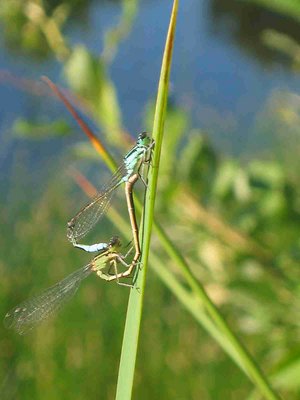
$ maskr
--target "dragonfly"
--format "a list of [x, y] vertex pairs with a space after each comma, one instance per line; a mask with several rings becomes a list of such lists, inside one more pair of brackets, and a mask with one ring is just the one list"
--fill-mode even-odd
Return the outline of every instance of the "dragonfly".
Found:
[[138, 234], [138, 230], [133, 199], [133, 187], [137, 180], [141, 177], [140, 172], [141, 166], [150, 161], [151, 153], [154, 143], [147, 134], [146, 132], [142, 132], [138, 136], [135, 146], [126, 154], [121, 164], [112, 176], [107, 184], [103, 186], [93, 199], [74, 216], [67, 224], [67, 236], [74, 246], [83, 250], [90, 252], [97, 251], [98, 244], [90, 245], [82, 245], [77, 242], [88, 233], [95, 225], [107, 210], [110, 204], [111, 200], [116, 188], [125, 182], [125, 192], [127, 205], [133, 237], [135, 252], [132, 262], [131, 271], [136, 265], [141, 253]]
[[[129, 265], [125, 260], [130, 251], [125, 255], [120, 254], [121, 242], [118, 236], [114, 236], [106, 243], [98, 243], [100, 253], [88, 264], [82, 267], [51, 287], [47, 289], [39, 295], [32, 298], [21, 303], [7, 313], [4, 319], [4, 326], [10, 329], [14, 329], [21, 335], [25, 334], [35, 327], [35, 326], [55, 313], [68, 301], [72, 298], [77, 291], [82, 281], [94, 272], [102, 279], [109, 281], [116, 280], [118, 284], [131, 287], [132, 285], [120, 282], [121, 278], [129, 276], [128, 269]], [[119, 263], [126, 267], [125, 272], [118, 272], [118, 266]]]

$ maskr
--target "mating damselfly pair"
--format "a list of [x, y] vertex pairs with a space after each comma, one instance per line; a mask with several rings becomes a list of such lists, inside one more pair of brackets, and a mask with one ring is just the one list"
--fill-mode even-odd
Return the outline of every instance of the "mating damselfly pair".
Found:
[[[102, 279], [109, 281], [115, 280], [119, 284], [127, 286], [133, 286], [119, 281], [123, 277], [129, 277], [138, 263], [141, 253], [139, 239], [139, 231], [135, 213], [133, 197], [133, 186], [141, 176], [141, 167], [150, 161], [153, 143], [147, 134], [143, 131], [138, 137], [136, 144], [125, 156], [121, 164], [107, 184], [103, 186], [96, 196], [68, 222], [67, 235], [74, 247], [90, 252], [95, 252], [99, 253], [89, 264], [81, 268], [46, 290], [39, 295], [20, 304], [7, 313], [4, 320], [4, 325], [8, 328], [14, 328], [19, 334], [25, 334], [37, 324], [56, 312], [59, 308], [75, 294], [81, 282], [94, 271]], [[78, 243], [95, 225], [108, 208], [114, 192], [123, 183], [125, 183], [125, 192], [134, 245], [134, 255], [131, 262], [127, 264], [126, 260], [132, 249], [124, 255], [120, 253], [121, 249], [121, 243], [118, 236], [112, 237], [108, 242], [86, 245]], [[117, 269], [120, 265], [126, 268], [122, 273]]]

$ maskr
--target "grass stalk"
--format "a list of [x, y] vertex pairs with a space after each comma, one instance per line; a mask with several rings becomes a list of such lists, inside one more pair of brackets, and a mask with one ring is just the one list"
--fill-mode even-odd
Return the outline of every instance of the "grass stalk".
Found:
[[126, 400], [131, 398], [134, 378], [134, 372], [136, 361], [140, 328], [141, 322], [147, 270], [154, 211], [161, 148], [168, 93], [168, 86], [170, 73], [175, 31], [178, 6], [178, 0], [174, 0], [168, 32], [164, 51], [158, 90], [154, 120], [152, 135], [155, 144], [148, 176], [148, 186], [145, 198], [144, 214], [142, 234], [142, 255], [141, 262], [142, 268], [139, 273], [137, 279], [136, 284], [139, 290], [132, 290], [130, 295], [127, 312], [122, 348], [119, 371], [116, 398], [118, 400]]

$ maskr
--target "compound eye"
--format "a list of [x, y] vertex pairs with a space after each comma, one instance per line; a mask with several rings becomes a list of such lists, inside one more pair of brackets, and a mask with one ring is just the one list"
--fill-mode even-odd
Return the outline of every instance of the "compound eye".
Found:
[[119, 237], [118, 236], [114, 236], [110, 239], [109, 243], [110, 247], [121, 247], [121, 241]]
[[141, 140], [145, 139], [147, 136], [147, 132], [143, 132], [138, 135], [138, 139]]
[[111, 247], [115, 245], [116, 245], [119, 240], [120, 239], [116, 236], [114, 236], [110, 239], [109, 244]]

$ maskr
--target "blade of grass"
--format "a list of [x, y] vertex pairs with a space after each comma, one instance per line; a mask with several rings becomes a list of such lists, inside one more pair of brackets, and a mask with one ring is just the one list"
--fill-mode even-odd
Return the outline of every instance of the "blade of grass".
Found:
[[126, 400], [131, 398], [134, 378], [134, 372], [136, 360], [143, 305], [150, 244], [152, 227], [154, 215], [154, 208], [157, 184], [160, 156], [163, 134], [164, 123], [168, 93], [168, 88], [176, 24], [176, 20], [178, 7], [178, 0], [174, 0], [173, 5], [163, 58], [159, 82], [152, 136], [155, 142], [155, 145], [149, 170], [149, 179], [145, 199], [145, 205], [142, 246], [142, 255], [141, 262], [142, 268], [137, 278], [136, 284], [140, 291], [132, 290], [130, 295], [127, 312], [119, 370], [116, 397], [117, 400]]
[[100, 155], [103, 159], [106, 164], [110, 169], [115, 170], [116, 168], [116, 164], [114, 160], [110, 154], [106, 149], [104, 145], [88, 126], [82, 119], [79, 115], [75, 109], [62, 92], [48, 77], [42, 76], [41, 78], [51, 89], [56, 95], [64, 104], [68, 110], [82, 130], [87, 136], [96, 150]]
[[208, 296], [203, 286], [198, 281], [194, 275], [183, 257], [171, 241], [164, 235], [158, 223], [156, 221], [156, 230], [163, 246], [172, 259], [174, 259], [185, 277], [187, 282], [202, 304], [216, 326], [223, 334], [230, 343], [235, 352], [238, 356], [239, 360], [238, 365], [242, 365], [245, 372], [260, 392], [264, 395], [266, 399], [273, 400], [277, 400], [281, 398], [274, 392], [265, 376], [250, 354], [229, 327], [221, 314]]

